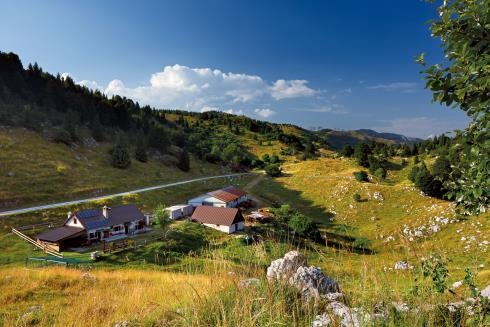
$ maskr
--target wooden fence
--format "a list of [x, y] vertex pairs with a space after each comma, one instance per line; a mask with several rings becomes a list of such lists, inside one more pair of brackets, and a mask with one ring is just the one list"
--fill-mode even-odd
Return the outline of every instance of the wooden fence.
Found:
[[39, 248], [43, 250], [44, 253], [60, 258], [63, 258], [63, 254], [56, 250], [52, 248], [48, 245], [43, 243], [42, 244], [37, 242], [33, 239], [22, 233], [16, 229], [12, 227], [12, 232], [24, 240]]

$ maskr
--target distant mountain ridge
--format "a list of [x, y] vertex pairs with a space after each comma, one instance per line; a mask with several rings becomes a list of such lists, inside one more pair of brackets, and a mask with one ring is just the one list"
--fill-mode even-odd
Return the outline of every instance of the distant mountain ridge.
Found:
[[335, 149], [338, 149], [348, 144], [354, 146], [359, 143], [374, 141], [389, 144], [411, 144], [423, 141], [422, 139], [404, 136], [404, 135], [393, 133], [377, 132], [370, 129], [361, 129], [348, 131], [328, 129], [323, 129], [315, 132], [321, 138], [331, 147]]

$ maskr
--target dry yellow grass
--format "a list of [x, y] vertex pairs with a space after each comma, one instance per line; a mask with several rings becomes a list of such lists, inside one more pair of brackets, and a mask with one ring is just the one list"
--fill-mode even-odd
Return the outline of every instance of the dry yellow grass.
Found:
[[79, 270], [54, 267], [39, 269], [27, 269], [18, 267], [0, 270], [0, 311], [4, 326], [22, 326], [37, 321], [39, 326], [111, 326], [120, 321], [136, 321], [148, 324], [162, 325], [179, 316], [178, 312], [199, 299], [208, 297], [221, 290], [230, 283], [231, 279], [218, 274], [199, 275], [137, 270], [99, 270], [86, 273]]

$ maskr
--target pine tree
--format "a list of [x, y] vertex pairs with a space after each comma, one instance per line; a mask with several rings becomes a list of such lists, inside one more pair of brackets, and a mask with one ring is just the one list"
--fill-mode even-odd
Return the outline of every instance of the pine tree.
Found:
[[120, 141], [118, 141], [115, 145], [111, 151], [111, 163], [113, 167], [121, 169], [125, 169], [129, 167], [131, 163], [131, 160], [129, 151], [127, 145]]
[[185, 150], [184, 149], [180, 156], [179, 161], [177, 165], [177, 167], [181, 170], [186, 172], [190, 170], [190, 162], [189, 153]]
[[136, 146], [134, 154], [135, 159], [139, 161], [144, 163], [148, 161], [147, 150], [145, 143], [142, 139], [139, 139], [136, 145]]

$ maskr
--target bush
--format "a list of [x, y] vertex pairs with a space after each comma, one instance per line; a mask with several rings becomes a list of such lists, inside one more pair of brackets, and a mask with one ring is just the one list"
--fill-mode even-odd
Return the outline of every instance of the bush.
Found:
[[272, 155], [271, 155], [270, 159], [270, 163], [273, 164], [279, 163], [280, 161], [279, 157], [275, 154], [274, 154]]
[[368, 180], [368, 174], [364, 171], [358, 171], [353, 173], [357, 181], [362, 182], [367, 182]]
[[349, 157], [353, 156], [354, 152], [354, 148], [351, 145], [347, 144], [342, 148], [341, 155], [345, 157]]
[[57, 143], [62, 143], [68, 145], [70, 145], [72, 142], [72, 137], [70, 133], [64, 129], [62, 128], [57, 128], [55, 132], [53, 137], [53, 141]]
[[148, 161], [147, 150], [145, 144], [143, 140], [139, 140], [136, 146], [135, 152], [134, 155], [135, 159], [139, 161], [144, 163]]
[[190, 160], [188, 152], [185, 149], [181, 154], [177, 166], [179, 169], [186, 172], [190, 170]]
[[301, 236], [306, 236], [313, 235], [315, 230], [315, 227], [313, 222], [310, 218], [299, 213], [295, 213], [289, 220], [288, 223], [288, 227], [292, 230], [297, 234]]
[[387, 174], [387, 173], [386, 169], [385, 169], [381, 167], [375, 170], [374, 174], [378, 179], [385, 179]]
[[281, 175], [282, 173], [279, 164], [269, 164], [265, 166], [265, 171], [269, 176], [273, 177], [277, 177]]
[[129, 151], [126, 145], [122, 143], [117, 143], [111, 151], [111, 165], [116, 168], [123, 169], [125, 169], [129, 167], [131, 163], [131, 160]]
[[361, 197], [360, 194], [356, 193], [353, 195], [353, 200], [357, 202], [360, 202], [361, 201]]

